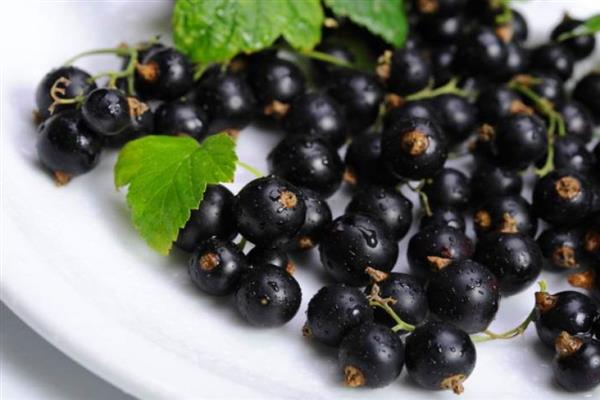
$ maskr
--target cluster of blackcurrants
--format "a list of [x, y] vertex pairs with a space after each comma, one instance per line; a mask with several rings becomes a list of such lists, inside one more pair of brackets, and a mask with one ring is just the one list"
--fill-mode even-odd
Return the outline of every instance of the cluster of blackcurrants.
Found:
[[[571, 99], [565, 94], [564, 83], [571, 75], [574, 63], [593, 52], [595, 37], [587, 35], [557, 42], [558, 36], [582, 23], [568, 17], [553, 30], [552, 41], [531, 51], [522, 44], [527, 39], [527, 23], [521, 15], [497, 2], [457, 0], [414, 0], [409, 10], [410, 36], [404, 48], [386, 52], [384, 43], [346, 20], [327, 30], [318, 51], [338, 62], [312, 61], [310, 80], [302, 69], [275, 49], [237, 57], [226, 68], [211, 66], [194, 82], [192, 64], [176, 50], [157, 44], [117, 51], [126, 57], [123, 73], [110, 75], [109, 87], [97, 88], [92, 76], [75, 67], [62, 67], [48, 74], [37, 89], [37, 106], [43, 120], [38, 146], [40, 160], [61, 180], [92, 169], [103, 146], [116, 146], [147, 133], [190, 135], [200, 141], [218, 131], [236, 132], [257, 119], [281, 127], [287, 135], [268, 155], [270, 175], [250, 182], [235, 196], [222, 185], [209, 186], [201, 203], [179, 235], [175, 245], [193, 254], [188, 267], [192, 281], [204, 292], [218, 296], [234, 294], [236, 307], [245, 319], [257, 326], [278, 326], [292, 319], [300, 307], [301, 293], [288, 253], [318, 248], [324, 269], [336, 284], [325, 286], [310, 301], [304, 333], [319, 342], [339, 348], [339, 361], [348, 386], [382, 387], [393, 382], [405, 364], [409, 375], [423, 388], [462, 391], [462, 384], [476, 365], [475, 341], [511, 337], [522, 332], [534, 319], [540, 340], [556, 349], [555, 377], [568, 390], [589, 390], [600, 383], [600, 319], [595, 301], [580, 292], [537, 293], [534, 311], [522, 325], [502, 335], [486, 331], [498, 311], [500, 299], [527, 289], [543, 270], [564, 271], [590, 266], [598, 270], [571, 275], [570, 282], [598, 291], [600, 256], [600, 145], [590, 152], [594, 124], [600, 122], [600, 71], [590, 72], [576, 86]], [[398, 260], [398, 242], [408, 233], [413, 221], [413, 205], [401, 191], [402, 187], [418, 193], [424, 213], [417, 233], [409, 240], [407, 256], [411, 274], [391, 272]], [[357, 34], [379, 58], [375, 74], [337, 65], [355, 63], [355, 54], [338, 38]], [[473, 136], [473, 176], [445, 166], [451, 147], [457, 148]], [[334, 219], [326, 200], [344, 183], [355, 191], [344, 215]], [[539, 167], [531, 204], [522, 195], [524, 169]], [[478, 245], [466, 235], [465, 216], [472, 211]], [[238, 234], [256, 246], [247, 255], [233, 240]], [[539, 218], [549, 224], [536, 241]], [[350, 137], [344, 161], [337, 152]]]

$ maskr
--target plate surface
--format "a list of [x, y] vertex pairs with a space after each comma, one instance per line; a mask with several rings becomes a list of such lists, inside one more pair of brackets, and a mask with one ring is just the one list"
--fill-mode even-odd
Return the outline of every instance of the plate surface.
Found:
[[[44, 73], [78, 51], [115, 45], [123, 41], [136, 42], [160, 33], [168, 35], [171, 1], [101, 2], [10, 2], [2, 2], [2, 59], [1, 160], [2, 164], [1, 299], [46, 339], [87, 368], [126, 391], [142, 398], [365, 398], [380, 399], [393, 397], [426, 398], [443, 395], [418, 389], [403, 374], [398, 381], [385, 389], [372, 391], [346, 389], [341, 385], [334, 351], [310, 345], [300, 334], [307, 302], [326, 281], [314, 253], [297, 260], [297, 276], [305, 295], [300, 313], [284, 328], [267, 330], [251, 328], [239, 319], [228, 300], [207, 297], [193, 288], [186, 274], [186, 256], [178, 252], [164, 258], [150, 251], [130, 225], [123, 192], [116, 192], [111, 181], [115, 153], [106, 153], [99, 167], [62, 188], [57, 188], [36, 161], [35, 146], [36, 131], [31, 119], [35, 86]], [[509, 341], [478, 345], [478, 364], [467, 384], [463, 399], [541, 397], [548, 399], [573, 397], [557, 389], [551, 379], [550, 354], [538, 345], [532, 328], [524, 337]], [[528, 18], [534, 42], [542, 40], [566, 8], [581, 18], [600, 11], [597, 0], [581, 1], [529, 1], [518, 5]], [[237, 147], [241, 159], [265, 171], [265, 156], [282, 135], [250, 128], [242, 133]], [[503, 300], [493, 328], [499, 331], [513, 326], [531, 310], [534, 287], [525, 293]], [[103, 58], [94, 58], [81, 63], [84, 68], [97, 71], [116, 64]], [[330, 200], [336, 216], [340, 214], [348, 200], [348, 193], [340, 193]], [[231, 189], [236, 191], [253, 177], [240, 170]], [[566, 287], [556, 275], [545, 274], [551, 289], [556, 291]], [[396, 269], [405, 271], [406, 263], [402, 254]], [[405, 253], [406, 238], [401, 244], [401, 254]], [[598, 396], [598, 391], [581, 396]]]

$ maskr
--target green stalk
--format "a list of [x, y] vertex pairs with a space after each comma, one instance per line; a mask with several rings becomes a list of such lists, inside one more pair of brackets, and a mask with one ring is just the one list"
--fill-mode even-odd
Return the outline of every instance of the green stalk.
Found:
[[468, 91], [463, 90], [458, 87], [458, 78], [453, 78], [448, 82], [444, 85], [437, 88], [433, 88], [431, 84], [424, 89], [418, 92], [405, 96], [404, 100], [408, 101], [412, 101], [435, 97], [445, 94], [454, 94], [465, 97], [469, 95]]
[[254, 175], [259, 178], [264, 176], [264, 174], [257, 169], [239, 160], [237, 160], [236, 163], [241, 167]]
[[346, 62], [328, 54], [314, 50], [305, 50], [298, 52], [303, 56], [321, 61], [327, 62], [341, 67], [350, 68], [355, 68], [355, 66], [351, 63]]
[[118, 56], [126, 56], [130, 53], [130, 49], [126, 47], [119, 47], [115, 48], [105, 48], [92, 50], [83, 52], [78, 54], [67, 60], [64, 64], [65, 66], [69, 66], [73, 64], [77, 60], [83, 57], [93, 55], [110, 54], [114, 54]]

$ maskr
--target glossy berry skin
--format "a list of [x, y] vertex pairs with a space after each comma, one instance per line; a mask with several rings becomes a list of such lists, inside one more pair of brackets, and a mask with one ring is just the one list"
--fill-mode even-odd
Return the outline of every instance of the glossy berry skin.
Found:
[[595, 389], [600, 383], [600, 341], [595, 339], [587, 338], [579, 338], [566, 334], [562, 334], [560, 339], [557, 339], [555, 357], [553, 361], [553, 366], [554, 378], [562, 388], [568, 391], [573, 392], [587, 391]]
[[460, 230], [445, 226], [431, 225], [422, 229], [411, 238], [408, 244], [407, 257], [410, 269], [412, 274], [422, 279], [429, 278], [436, 274], [439, 270], [453, 263], [459, 262], [469, 258], [474, 254], [474, 246], [471, 240]]
[[491, 27], [481, 26], [472, 32], [464, 36], [458, 45], [457, 62], [459, 66], [475, 75], [480, 75], [493, 76], [499, 73], [502, 69], [506, 62], [507, 54], [506, 46]]
[[560, 105], [557, 110], [563, 117], [567, 134], [578, 139], [584, 143], [588, 143], [592, 138], [593, 126], [593, 119], [588, 109], [583, 104], [573, 100], [567, 100]]
[[491, 197], [480, 205], [475, 211], [474, 218], [475, 231], [479, 237], [491, 232], [502, 232], [511, 233], [518, 232], [534, 237], [537, 231], [538, 222], [531, 205], [521, 196], [514, 196]]
[[454, 43], [463, 33], [465, 25], [465, 16], [462, 14], [456, 14], [443, 17], [427, 16], [420, 18], [418, 27], [423, 34], [430, 42], [444, 44]]
[[554, 271], [564, 271], [581, 266], [585, 258], [584, 249], [584, 231], [579, 227], [550, 227], [542, 232], [538, 238], [537, 241], [545, 259], [544, 267], [549, 270]]
[[272, 56], [265, 56], [258, 59], [250, 64], [248, 76], [248, 81], [256, 97], [258, 103], [262, 108], [263, 114], [268, 115], [277, 114], [275, 102], [288, 106], [294, 99], [304, 93], [305, 87], [305, 78], [303, 72], [291, 61]]
[[554, 347], [555, 341], [559, 334], [564, 331], [572, 335], [585, 336], [589, 336], [598, 313], [597, 308], [592, 299], [581, 293], [573, 291], [563, 291], [552, 295], [547, 293], [536, 294], [536, 314], [535, 325], [538, 336], [543, 343], [550, 348]]
[[322, 237], [332, 220], [332, 213], [328, 204], [321, 196], [314, 192], [303, 188], [306, 209], [306, 213], [304, 223], [290, 244], [290, 250], [298, 250], [302, 251], [311, 249], [319, 243]]
[[430, 311], [442, 320], [453, 324], [468, 333], [475, 333], [485, 330], [495, 317], [499, 306], [500, 290], [498, 280], [488, 268], [472, 260], [463, 260], [449, 265], [443, 268], [429, 279], [426, 291]]
[[340, 147], [345, 141], [347, 128], [343, 110], [336, 100], [332, 97], [324, 93], [308, 93], [297, 98], [292, 104], [289, 112], [283, 121], [284, 128], [291, 134], [296, 135], [312, 136], [323, 140], [336, 148]]
[[81, 109], [83, 119], [88, 127], [101, 135], [110, 136], [118, 134], [126, 128], [130, 123], [130, 112], [129, 107], [125, 93], [117, 89], [99, 88], [88, 94], [83, 103]]
[[196, 85], [192, 98], [208, 115], [210, 122], [208, 130], [209, 134], [221, 132], [225, 130], [240, 130], [250, 123], [256, 112], [256, 99], [249, 85], [247, 84], [242, 75], [227, 71], [222, 71], [218, 67], [206, 71], [200, 80]]
[[[562, 41], [561, 44], [569, 50], [576, 60], [580, 60], [586, 58], [593, 52], [596, 43], [594, 34], [589, 35], [581, 35]], [[559, 36], [564, 33], [570, 32], [582, 25], [584, 21], [565, 16], [561, 22], [553, 30], [551, 34], [551, 39], [556, 42]]]
[[136, 88], [144, 97], [163, 100], [173, 100], [185, 94], [193, 84], [193, 67], [187, 57], [175, 49], [168, 47], [161, 47], [148, 52], [136, 69]]
[[[54, 101], [50, 95], [51, 88], [59, 78], [66, 78], [70, 82], [66, 85], [62, 84], [58, 87], [65, 88], [65, 93], [59, 97], [64, 98], [73, 98], [77, 96], [88, 94], [97, 88], [96, 82], [90, 82], [91, 75], [79, 68], [72, 66], [64, 66], [53, 70], [46, 74], [37, 87], [35, 95], [35, 100], [38, 114], [42, 120], [46, 119], [52, 115], [48, 109]], [[74, 109], [77, 104], [60, 104], [55, 107], [53, 114], [69, 109]]]
[[525, 107], [519, 95], [514, 91], [503, 85], [499, 86], [491, 86], [480, 93], [477, 99], [478, 116], [483, 122], [491, 124], [496, 124], [499, 120], [517, 113]]
[[[130, 115], [130, 121], [126, 128], [116, 135], [108, 136], [103, 136], [103, 143], [106, 147], [115, 148], [120, 148], [128, 142], [149, 134], [155, 133], [154, 126], [154, 114], [150, 108], [144, 103], [144, 108], [142, 112]], [[135, 100], [140, 101], [136, 97]]]
[[361, 286], [367, 284], [368, 276], [364, 270], [369, 267], [388, 273], [395, 265], [398, 255], [398, 244], [382, 222], [370, 216], [361, 214], [346, 214], [335, 219], [324, 234], [319, 246], [320, 257], [325, 270], [335, 281], [355, 286]]
[[360, 190], [353, 196], [351, 201], [346, 208], [346, 213], [361, 213], [370, 215], [382, 221], [391, 233], [396, 241], [401, 240], [406, 234], [410, 228], [412, 221], [412, 203], [400, 193], [394, 190], [383, 187], [373, 186], [368, 186]]
[[[344, 62], [351, 64], [355, 62], [355, 57], [348, 47], [341, 43], [330, 41], [324, 41], [316, 47], [316, 50], [334, 57]], [[317, 79], [320, 82], [327, 82], [328, 78], [339, 72], [341, 68], [331, 63], [317, 60], [312, 60], [311, 63]]]
[[234, 200], [234, 195], [225, 187], [221, 185], [208, 185], [203, 198], [198, 208], [192, 211], [189, 219], [186, 223], [184, 227], [180, 229], [175, 244], [178, 248], [188, 252], [192, 252], [201, 243], [207, 240], [213, 236], [225, 240], [233, 239], [236, 233], [236, 222], [233, 214]]
[[586, 106], [594, 117], [597, 124], [600, 123], [600, 72], [591, 72], [584, 76], [576, 85], [573, 92], [573, 98]]
[[545, 124], [541, 119], [536, 116], [531, 115], [512, 115], [499, 121], [493, 141], [499, 163], [508, 168], [520, 170], [524, 169], [543, 157], [547, 148], [547, 129]]
[[[475, 366], [476, 360], [476, 349], [468, 334], [451, 324], [439, 321], [432, 321], [419, 327], [406, 338], [406, 369], [411, 379], [421, 387], [431, 390], [451, 389], [458, 393], [462, 392], [462, 382], [469, 377]], [[456, 379], [448, 379], [456, 376]]]
[[236, 196], [234, 206], [234, 213], [239, 233], [257, 246], [276, 248], [287, 244], [298, 232], [304, 222], [306, 210], [302, 192], [296, 187], [283, 179], [273, 176], [267, 176], [250, 181]]
[[155, 114], [155, 127], [156, 133], [177, 136], [190, 136], [199, 141], [203, 140], [207, 137], [209, 124], [208, 115], [200, 107], [195, 104], [178, 100], [179, 101], [166, 102], [158, 107]]
[[514, 9], [511, 9], [512, 17], [511, 23], [511, 27], [513, 32], [512, 40], [519, 43], [523, 43], [527, 40], [529, 31], [527, 21], [523, 15]]
[[417, 92], [427, 86], [432, 76], [431, 66], [426, 58], [417, 50], [404, 48], [394, 51], [391, 59], [390, 70], [390, 75], [387, 84], [389, 91], [401, 95], [406, 95]]
[[343, 109], [347, 119], [347, 126], [350, 131], [354, 133], [362, 132], [374, 123], [379, 113], [379, 109], [385, 94], [384, 89], [377, 79], [374, 75], [358, 71], [346, 69], [342, 69], [331, 78], [328, 83], [327, 93], [337, 100]]
[[[379, 294], [381, 298], [393, 298], [396, 302], [388, 304], [402, 320], [410, 324], [417, 326], [426, 322], [429, 314], [425, 289], [421, 282], [416, 278], [411, 275], [403, 273], [390, 273], [386, 279], [377, 283], [379, 290]], [[378, 307], [373, 307], [375, 318], [379, 323], [387, 325], [391, 327], [395, 325], [395, 322], [385, 311]], [[372, 286], [367, 286], [365, 293], [370, 294], [372, 290]]]
[[488, 234], [477, 243], [474, 260], [486, 266], [496, 277], [503, 295], [512, 295], [521, 292], [533, 284], [540, 274], [543, 264], [542, 252], [536, 242], [531, 237], [517, 233], [500, 233]]
[[404, 364], [404, 346], [398, 335], [386, 326], [372, 323], [365, 323], [351, 330], [341, 342], [338, 353], [338, 364], [345, 376], [346, 385], [352, 387], [365, 387], [376, 388], [386, 386], [392, 383], [400, 374]]
[[247, 265], [246, 258], [237, 245], [231, 242], [215, 238], [212, 238], [200, 243], [194, 252], [190, 260], [188, 268], [189, 275], [196, 286], [206, 293], [217, 296], [223, 296], [231, 293], [235, 290], [243, 272], [247, 269]]
[[438, 226], [445, 226], [460, 230], [460, 231], [464, 232], [466, 228], [465, 218], [461, 210], [447, 206], [440, 206], [433, 209], [431, 216], [425, 215], [422, 218], [420, 224], [420, 230], [423, 230], [425, 227], [433, 225]]
[[592, 207], [593, 195], [592, 189], [589, 181], [582, 176], [574, 172], [567, 170], [554, 170], [537, 181], [534, 188], [533, 197], [533, 208], [538, 216], [551, 224], [567, 226], [572, 226], [585, 219], [588, 215]]
[[340, 186], [344, 169], [343, 163], [336, 150], [328, 145], [325, 141], [307, 136], [297, 136], [293, 135], [285, 138], [272, 150], [268, 157], [269, 171], [297, 186], [304, 187], [316, 192], [324, 198], [332, 195]]
[[344, 337], [354, 328], [373, 320], [373, 312], [365, 295], [359, 289], [341, 284], [333, 284], [320, 289], [309, 302], [307, 310], [307, 321], [304, 328], [304, 333], [317, 341], [330, 346], [338, 346]]
[[544, 71], [548, 71], [557, 75], [564, 81], [570, 78], [573, 72], [574, 62], [573, 54], [561, 44], [554, 43], [550, 43], [541, 46], [534, 50], [532, 56], [532, 60], [534, 68]]
[[354, 137], [347, 150], [345, 158], [346, 169], [343, 180], [352, 185], [364, 186], [373, 185], [391, 186], [396, 183], [396, 179], [387, 171], [381, 158], [381, 143], [382, 139], [381, 134], [369, 132]]
[[383, 132], [382, 149], [382, 157], [389, 171], [398, 178], [404, 178], [418, 180], [431, 177], [441, 170], [447, 158], [447, 144], [445, 136], [436, 124], [428, 120], [420, 119], [400, 120]]
[[489, 163], [484, 162], [478, 164], [471, 178], [471, 189], [472, 197], [477, 204], [490, 198], [495, 197], [520, 194], [523, 186], [523, 179], [517, 171], [503, 168]]
[[256, 246], [250, 250], [246, 256], [249, 268], [261, 268], [267, 265], [272, 265], [284, 269], [290, 273], [292, 273], [294, 269], [294, 265], [285, 251], [280, 249], [273, 249]]
[[456, 58], [457, 46], [453, 45], [448, 45], [444, 46], [440, 46], [432, 49], [431, 58], [431, 64], [433, 72], [434, 80], [436, 86], [440, 86], [448, 82], [455, 74], [454, 66], [456, 65]]
[[556, 139], [554, 146], [554, 168], [558, 170], [567, 170], [575, 172], [585, 176], [590, 176], [595, 169], [595, 156], [588, 150], [583, 142], [577, 138], [572, 136], [567, 136]]
[[535, 93], [549, 101], [553, 105], [559, 107], [565, 100], [564, 84], [558, 75], [549, 71], [536, 71], [531, 73], [532, 76], [536, 78], [537, 82], [533, 83], [529, 86]]
[[432, 102], [427, 100], [418, 100], [416, 101], [410, 101], [399, 107], [395, 107], [386, 112], [384, 119], [384, 130], [391, 129], [393, 125], [406, 119], [416, 119], [414, 118], [430, 120], [439, 123], [438, 114], [434, 110]]
[[459, 143], [463, 141], [473, 133], [477, 120], [477, 112], [475, 106], [468, 101], [465, 97], [454, 94], [447, 94], [438, 96], [433, 99], [433, 105], [438, 115], [438, 119], [449, 140], [455, 143]]
[[49, 118], [40, 125], [37, 143], [37, 152], [41, 163], [55, 174], [59, 172], [71, 176], [82, 174], [89, 171], [98, 164], [102, 148], [102, 138], [89, 129], [83, 122], [81, 114], [78, 110], [71, 109], [60, 112]]
[[426, 183], [423, 190], [428, 197], [430, 205], [434, 208], [438, 206], [448, 206], [463, 209], [469, 205], [471, 196], [470, 191], [470, 186], [468, 177], [460, 171], [452, 168], [444, 168], [429, 180]]
[[254, 268], [243, 275], [239, 286], [235, 293], [235, 304], [240, 315], [252, 325], [264, 327], [274, 327], [284, 325], [296, 315], [301, 303], [301, 289], [295, 278], [282, 268], [270, 265], [266, 265], [260, 268]]
[[501, 71], [500, 70], [503, 80], [508, 80], [516, 75], [524, 73], [530, 68], [532, 55], [529, 49], [518, 43], [513, 41], [506, 44], [507, 57], [504, 65]]

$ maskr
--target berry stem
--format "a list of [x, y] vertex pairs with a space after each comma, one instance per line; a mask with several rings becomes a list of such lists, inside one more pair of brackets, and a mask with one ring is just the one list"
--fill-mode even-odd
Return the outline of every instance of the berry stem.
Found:
[[404, 321], [400, 318], [397, 314], [389, 305], [395, 303], [396, 300], [392, 298], [381, 298], [379, 292], [379, 287], [377, 284], [373, 284], [372, 287], [371, 292], [368, 296], [370, 306], [382, 308], [397, 324], [391, 329], [395, 332], [402, 331], [406, 331], [411, 332], [415, 330], [415, 326]]
[[[524, 333], [530, 324], [535, 318], [536, 314], [536, 307], [535, 304], [532, 310], [525, 319], [524, 321], [514, 328], [501, 333], [495, 333], [489, 330], [483, 331], [481, 335], [472, 335], [471, 338], [474, 342], [484, 342], [492, 340], [503, 339], [510, 339], [519, 336]], [[541, 279], [538, 283], [540, 288], [540, 292], [547, 292], [547, 286], [545, 281]]]
[[341, 67], [352, 68], [356, 68], [353, 64], [346, 62], [328, 54], [314, 50], [303, 50], [298, 53], [306, 57], [315, 59], [321, 61], [327, 62]]
[[239, 160], [236, 161], [236, 162], [238, 166], [239, 166], [251, 173], [257, 177], [259, 177], [259, 178], [264, 176], [264, 174], [257, 169]]
[[406, 182], [406, 186], [412, 191], [418, 194], [421, 206], [427, 216], [432, 216], [432, 209], [431, 209], [427, 194], [422, 190], [427, 180], [423, 180], [415, 187], [411, 186], [410, 183]]
[[500, 8], [502, 11], [495, 18], [495, 23], [501, 25], [509, 24], [512, 20], [512, 10], [510, 7], [510, 0], [493, 0], [492, 6], [495, 8]]
[[468, 92], [458, 87], [458, 78], [453, 78], [448, 82], [444, 85], [433, 89], [433, 84], [432, 82], [424, 89], [418, 92], [409, 95], [404, 98], [405, 101], [414, 101], [429, 98], [436, 97], [445, 94], [454, 94], [465, 97], [469, 95]]
[[130, 49], [124, 46], [123, 47], [109, 48], [104, 48], [91, 50], [80, 53], [74, 56], [67, 60], [64, 64], [65, 66], [69, 66], [79, 59], [84, 57], [93, 55], [112, 54], [119, 56], [126, 56], [130, 53]]
[[247, 239], [244, 237], [242, 237], [242, 238], [238, 244], [239, 249], [243, 252], [245, 248], [247, 243]]

